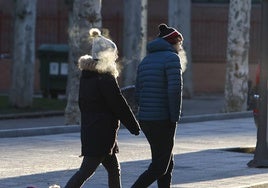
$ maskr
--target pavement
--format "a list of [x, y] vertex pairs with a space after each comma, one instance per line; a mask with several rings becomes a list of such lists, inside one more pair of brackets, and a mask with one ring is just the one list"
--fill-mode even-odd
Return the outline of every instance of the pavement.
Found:
[[[222, 112], [224, 99], [221, 95], [215, 95], [211, 96], [205, 95], [202, 96], [196, 96], [192, 99], [184, 99], [183, 104], [183, 115], [178, 127], [176, 135], [174, 150], [175, 165], [173, 174], [172, 187], [185, 188], [263, 188], [268, 187], [268, 169], [264, 168], [251, 168], [247, 167], [247, 163], [254, 158], [254, 154], [250, 153], [242, 152], [242, 149], [254, 149], [256, 142], [256, 129], [251, 111], [227, 114]], [[63, 187], [68, 180], [79, 167], [81, 162], [80, 153], [80, 147], [79, 125], [64, 125], [64, 116], [59, 114], [53, 116], [40, 114], [33, 117], [27, 118], [27, 114], [22, 118], [1, 118], [0, 123], [0, 161], [1, 166], [0, 171], [0, 188], [25, 188], [31, 186], [38, 188], [48, 188], [50, 185], [57, 184]], [[143, 134], [136, 136], [130, 135], [126, 128], [120, 129], [118, 138], [120, 151], [118, 157], [120, 161], [122, 172], [122, 182], [123, 188], [129, 188], [135, 180], [148, 166], [150, 162], [150, 151], [149, 146]], [[107, 173], [101, 165], [94, 175], [83, 187], [94, 187], [98, 188], [107, 187]], [[151, 187], [158, 187], [154, 183]]]
[[[46, 135], [54, 134], [67, 133], [78, 132], [80, 129], [79, 125], [65, 125], [64, 112], [62, 111], [49, 111], [47, 112], [21, 113], [22, 114], [8, 114], [0, 115], [0, 138], [13, 137], [29, 136]], [[247, 117], [252, 117], [252, 112], [250, 111], [241, 112], [233, 113], [223, 113], [224, 101], [224, 97], [220, 94], [214, 94], [212, 95], [200, 95], [196, 96], [191, 99], [184, 99], [182, 109], [182, 117], [180, 123], [198, 122], [216, 120], [229, 119]]]

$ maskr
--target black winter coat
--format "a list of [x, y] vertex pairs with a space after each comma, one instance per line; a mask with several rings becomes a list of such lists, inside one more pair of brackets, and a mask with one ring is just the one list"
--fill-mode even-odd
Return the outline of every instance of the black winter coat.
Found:
[[118, 130], [120, 125], [119, 121], [133, 134], [138, 134], [140, 129], [139, 125], [125, 99], [122, 95], [115, 77], [108, 73], [101, 73], [89, 70], [82, 70], [82, 74], [80, 79], [79, 100], [79, 106], [81, 113], [81, 132], [82, 154], [84, 156], [101, 156], [107, 154], [111, 154], [118, 151], [117, 142], [116, 144]]

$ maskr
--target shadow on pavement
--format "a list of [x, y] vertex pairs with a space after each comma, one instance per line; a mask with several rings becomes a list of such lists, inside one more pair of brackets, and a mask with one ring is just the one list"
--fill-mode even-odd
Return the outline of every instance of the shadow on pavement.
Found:
[[[178, 154], [174, 156], [175, 162], [172, 185], [179, 186], [182, 184], [190, 184], [195, 183], [194, 188], [198, 182], [226, 179], [227, 178], [236, 178], [246, 176], [250, 176], [267, 173], [267, 169], [248, 168], [246, 164], [252, 158], [252, 154], [225, 151], [221, 149], [214, 149], [210, 150], [203, 150], [198, 152], [194, 152], [182, 154]], [[25, 188], [28, 186], [33, 186], [37, 188], [46, 188], [50, 185], [54, 184], [58, 184], [63, 187], [70, 177], [75, 173], [76, 169], [70, 169], [68, 170], [58, 171], [15, 177], [0, 179], [0, 187], [19, 188]], [[122, 176], [122, 183], [123, 187], [130, 187], [132, 184], [143, 171], [146, 170], [151, 160], [139, 160], [141, 161], [121, 162]], [[84, 187], [107, 187], [107, 174], [104, 168], [100, 166], [92, 178], [86, 183]], [[150, 187], [156, 187], [156, 183], [154, 185]], [[65, 168], [69, 168], [67, 164]], [[192, 187], [188, 185], [187, 187]], [[213, 184], [211, 184], [212, 188]]]

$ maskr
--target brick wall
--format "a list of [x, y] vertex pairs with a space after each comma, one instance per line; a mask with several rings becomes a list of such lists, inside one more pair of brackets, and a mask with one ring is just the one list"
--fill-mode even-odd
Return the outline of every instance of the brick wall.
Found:
[[[192, 52], [194, 89], [196, 93], [203, 92], [223, 92], [225, 81], [225, 63], [227, 38], [228, 4], [223, 3], [219, 4], [204, 4], [192, 3]], [[36, 48], [45, 43], [67, 43], [68, 33], [68, 7], [64, 4], [64, 0], [38, 0], [36, 34]], [[123, 0], [102, 0], [102, 9], [103, 27], [108, 28], [112, 39], [117, 43], [119, 50], [119, 56], [122, 56], [123, 32]], [[12, 49], [13, 26], [12, 21], [12, 17], [13, 1], [0, 0], [0, 4], [2, 8], [0, 11], [0, 54], [7, 53], [11, 53]], [[252, 8], [249, 61], [250, 65], [249, 69], [250, 73], [250, 79], [254, 81], [256, 64], [259, 60], [260, 30], [260, 17], [261, 9], [259, 4], [254, 4]], [[157, 29], [158, 24], [163, 22], [167, 23], [167, 11], [168, 7], [166, 1], [158, 0], [149, 1], [148, 8], [148, 40], [152, 39], [158, 34]], [[11, 59], [0, 59], [0, 92], [7, 92], [10, 84], [10, 75]], [[37, 58], [36, 69], [35, 92], [39, 92], [39, 62]]]

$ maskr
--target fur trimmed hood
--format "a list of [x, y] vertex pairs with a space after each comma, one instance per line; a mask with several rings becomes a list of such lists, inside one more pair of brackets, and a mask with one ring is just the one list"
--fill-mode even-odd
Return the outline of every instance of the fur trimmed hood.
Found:
[[83, 55], [85, 56], [81, 56], [78, 61], [78, 68], [81, 70], [87, 70], [94, 71], [100, 73], [108, 73], [112, 74], [115, 78], [117, 78], [119, 74], [115, 61], [111, 61], [110, 59], [112, 58], [103, 58], [98, 60], [94, 60], [91, 55]]

